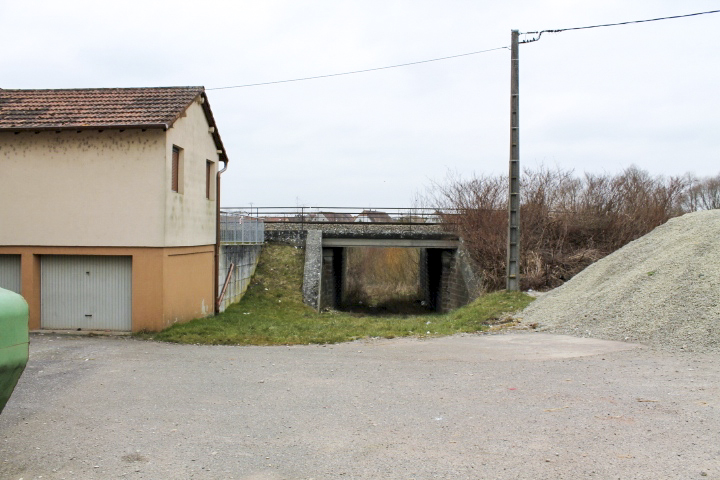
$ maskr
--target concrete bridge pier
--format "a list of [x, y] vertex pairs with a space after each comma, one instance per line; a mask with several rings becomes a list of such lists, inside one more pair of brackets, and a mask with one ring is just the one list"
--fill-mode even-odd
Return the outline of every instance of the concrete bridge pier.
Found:
[[346, 249], [341, 247], [332, 247], [328, 248], [323, 248], [323, 262], [321, 278], [320, 301], [320, 308], [337, 308], [342, 305], [345, 287], [346, 271]]

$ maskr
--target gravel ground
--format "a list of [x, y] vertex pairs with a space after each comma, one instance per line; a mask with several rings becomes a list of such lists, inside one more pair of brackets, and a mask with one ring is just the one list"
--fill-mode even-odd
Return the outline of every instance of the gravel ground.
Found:
[[0, 419], [0, 479], [337, 479], [587, 479], [720, 479], [720, 355], [661, 351], [627, 343], [528, 332], [499, 335], [464, 335], [424, 340], [414, 339], [377, 340], [325, 346], [263, 347], [180, 346], [129, 339], [32, 335], [30, 363]]
[[542, 331], [589, 337], [637, 342], [668, 350], [709, 351], [720, 352], [720, 209], [688, 214], [671, 220], [646, 235], [588, 267], [565, 284], [543, 295], [520, 314], [524, 324], [537, 323]]

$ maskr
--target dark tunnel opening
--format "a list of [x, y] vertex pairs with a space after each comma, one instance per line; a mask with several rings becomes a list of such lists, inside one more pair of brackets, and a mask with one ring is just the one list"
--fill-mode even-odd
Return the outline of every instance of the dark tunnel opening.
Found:
[[444, 249], [395, 247], [335, 247], [323, 249], [322, 298], [322, 307], [369, 315], [418, 315], [434, 313], [440, 310], [440, 296]]

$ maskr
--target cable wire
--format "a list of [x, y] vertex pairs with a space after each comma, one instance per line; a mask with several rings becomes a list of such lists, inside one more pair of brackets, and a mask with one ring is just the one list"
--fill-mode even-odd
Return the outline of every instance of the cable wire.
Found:
[[594, 25], [581, 27], [576, 27], [560, 29], [525, 32], [521, 34], [526, 35], [538, 35], [537, 37], [529, 40], [524, 40], [518, 43], [529, 43], [538, 41], [543, 33], [558, 33], [566, 31], [590, 29], [597, 28], [615, 26], [642, 23], [683, 18], [716, 13], [720, 13], [720, 10], [714, 10], [710, 11], [700, 12], [688, 14], [663, 17], [649, 19], [630, 21], [615, 23]]
[[[402, 67], [445, 60], [490, 52], [510, 48], [507, 46], [503, 46], [484, 50], [425, 60], [387, 66], [345, 72], [283, 80], [240, 85], [209, 88], [205, 90], [220, 90], [251, 87], [303, 81], [362, 73]], [[696, 16], [716, 13], [720, 13], [720, 10], [709, 11], [640, 20], [620, 22], [619, 23], [603, 24], [580, 27], [575, 27], [560, 29], [525, 32], [520, 33], [523, 35], [537, 35], [537, 37], [529, 40], [524, 40], [518, 43], [531, 43], [539, 40], [543, 33], [558, 33], [566, 31], [579, 30], [642, 23]]]
[[208, 88], [205, 90], [217, 90], [241, 88], [275, 84], [302, 81], [362, 73], [402, 67], [445, 60], [484, 53], [510, 48], [507, 46], [503, 46], [479, 51], [455, 55], [425, 60], [394, 65], [360, 70], [338, 73], [292, 79], [267, 82], [221, 87]]

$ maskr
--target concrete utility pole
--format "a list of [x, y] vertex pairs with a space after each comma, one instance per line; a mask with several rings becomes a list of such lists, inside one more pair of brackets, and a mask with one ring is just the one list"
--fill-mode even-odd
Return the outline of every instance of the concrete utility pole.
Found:
[[511, 291], [520, 291], [519, 253], [520, 249], [520, 193], [519, 138], [519, 37], [518, 30], [511, 30], [511, 114], [509, 178], [508, 215], [507, 272], [506, 290]]

